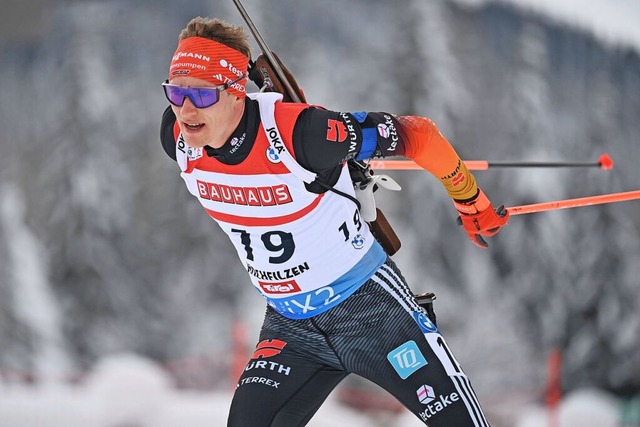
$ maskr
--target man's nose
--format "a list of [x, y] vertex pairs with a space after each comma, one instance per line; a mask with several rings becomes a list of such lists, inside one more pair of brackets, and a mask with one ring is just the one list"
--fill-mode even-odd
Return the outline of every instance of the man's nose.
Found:
[[191, 100], [188, 96], [185, 96], [185, 98], [183, 104], [181, 108], [181, 114], [184, 116], [192, 115], [197, 112], [197, 108], [194, 105]]

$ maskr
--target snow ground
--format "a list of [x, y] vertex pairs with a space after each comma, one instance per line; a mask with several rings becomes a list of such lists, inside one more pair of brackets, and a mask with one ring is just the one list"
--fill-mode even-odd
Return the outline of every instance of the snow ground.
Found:
[[[171, 387], [169, 376], [153, 362], [134, 355], [120, 355], [107, 358], [100, 362], [81, 385], [75, 386], [56, 384], [47, 384], [37, 387], [21, 385], [9, 385], [0, 383], [0, 427], [103, 427], [124, 426], [147, 427], [206, 427], [226, 425], [226, 420], [233, 391], [209, 392], [179, 391]], [[558, 409], [558, 427], [617, 427], [620, 412], [619, 401], [599, 390], [580, 390], [566, 397]], [[359, 413], [340, 404], [335, 397], [330, 397], [309, 424], [309, 427], [392, 427], [397, 426], [408, 427], [424, 425], [409, 413], [386, 418]], [[543, 407], [528, 406], [521, 408], [519, 419], [513, 420], [515, 427], [549, 427], [549, 415]]]

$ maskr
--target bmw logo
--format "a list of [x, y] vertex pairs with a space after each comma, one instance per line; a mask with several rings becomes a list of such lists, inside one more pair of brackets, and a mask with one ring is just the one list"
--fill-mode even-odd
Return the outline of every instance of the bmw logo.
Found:
[[360, 249], [364, 247], [365, 241], [364, 237], [360, 234], [357, 234], [352, 240], [351, 242], [354, 248], [356, 249]]
[[425, 333], [432, 333], [439, 332], [437, 328], [425, 314], [421, 312], [413, 312], [412, 314], [416, 322], [424, 334]]
[[268, 159], [271, 163], [278, 163], [281, 161], [280, 157], [274, 148], [270, 147], [268, 147], [266, 151], [266, 155]]

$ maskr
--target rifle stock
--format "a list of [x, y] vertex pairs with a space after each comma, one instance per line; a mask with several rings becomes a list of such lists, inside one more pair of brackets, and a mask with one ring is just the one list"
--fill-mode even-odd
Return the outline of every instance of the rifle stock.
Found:
[[283, 102], [298, 102], [307, 103], [306, 98], [290, 71], [285, 67], [277, 55], [272, 52], [273, 60], [277, 62], [277, 65], [281, 70], [284, 77], [284, 81], [281, 79], [279, 74], [269, 58], [263, 53], [259, 55], [251, 68], [249, 75], [250, 79], [260, 87], [267, 91], [277, 92], [283, 94]]

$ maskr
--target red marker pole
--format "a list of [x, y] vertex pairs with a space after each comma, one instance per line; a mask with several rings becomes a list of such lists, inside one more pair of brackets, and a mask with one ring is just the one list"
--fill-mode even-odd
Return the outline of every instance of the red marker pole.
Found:
[[548, 364], [546, 398], [546, 402], [548, 411], [549, 427], [559, 427], [559, 406], [562, 396], [561, 377], [562, 355], [560, 348], [554, 348], [548, 356]]
[[237, 385], [238, 380], [244, 371], [245, 366], [248, 360], [249, 349], [247, 333], [245, 324], [241, 320], [236, 320], [232, 326], [231, 349], [231, 356], [230, 379], [233, 390]]

